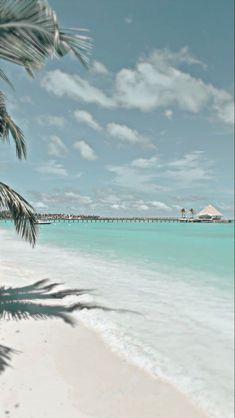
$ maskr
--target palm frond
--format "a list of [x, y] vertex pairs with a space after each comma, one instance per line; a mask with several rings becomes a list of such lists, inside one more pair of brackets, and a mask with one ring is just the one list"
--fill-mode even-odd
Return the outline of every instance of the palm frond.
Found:
[[28, 241], [34, 246], [36, 241], [37, 229], [36, 220], [37, 222], [36, 216], [32, 207], [26, 200], [15, 191], [5, 184], [0, 181], [0, 209], [5, 209], [9, 210], [12, 216], [17, 232], [20, 236]]
[[7, 111], [6, 104], [6, 99], [4, 94], [0, 91], [0, 139], [4, 142], [8, 142], [9, 140], [10, 135], [11, 135], [15, 143], [17, 157], [20, 159], [26, 158], [26, 147], [24, 135], [22, 131], [11, 118]]
[[14, 88], [11, 82], [3, 70], [0, 69], [0, 79], [7, 83], [13, 90]]
[[79, 34], [79, 30], [60, 30], [57, 17], [55, 13], [49, 6], [46, 0], [21, 0], [19, 1], [11, 0], [0, 1], [0, 36], [1, 40], [0, 49], [0, 58], [13, 62], [26, 68], [30, 75], [33, 75], [34, 71], [40, 69], [48, 57], [55, 56], [62, 57], [71, 50], [85, 66], [88, 62], [88, 54], [90, 50], [90, 39], [86, 36]]

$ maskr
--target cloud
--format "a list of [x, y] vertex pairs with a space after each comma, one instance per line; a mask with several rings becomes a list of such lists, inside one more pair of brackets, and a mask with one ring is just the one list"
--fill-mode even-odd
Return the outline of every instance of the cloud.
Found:
[[233, 100], [231, 95], [225, 91], [204, 82], [200, 79], [181, 69], [181, 65], [186, 64], [190, 65], [195, 64], [203, 65], [201, 62], [190, 55], [187, 49], [183, 48], [178, 53], [173, 53], [167, 50], [155, 50], [148, 58], [139, 60], [134, 69], [125, 68], [118, 72], [116, 76], [115, 83], [116, 99], [121, 106], [128, 108], [135, 108], [146, 112], [151, 111], [157, 108], [165, 108], [174, 107], [187, 112], [196, 113], [206, 110], [215, 118], [226, 124], [230, 124], [233, 122], [232, 118]]
[[33, 207], [36, 209], [42, 210], [44, 209], [48, 209], [48, 207], [44, 202], [40, 201], [36, 202], [32, 202]]
[[78, 141], [73, 144], [75, 145], [73, 145], [76, 150], [78, 150], [83, 158], [89, 161], [93, 161], [97, 159], [97, 156], [94, 151], [89, 144], [82, 140], [83, 141]]
[[153, 146], [147, 138], [143, 136], [136, 130], [129, 127], [128, 126], [119, 124], [113, 122], [108, 124], [106, 128], [108, 133], [113, 137], [118, 139], [124, 142], [127, 142], [134, 145], [135, 144], [149, 145]]
[[233, 96], [226, 91], [215, 87], [211, 84], [203, 81], [202, 79], [191, 74], [191, 66], [197, 65], [205, 69], [205, 64], [190, 54], [188, 48], [184, 47], [178, 51], [173, 52], [166, 49], [162, 50], [154, 50], [148, 57], [140, 58], [134, 68], [122, 68], [114, 77], [112, 81], [112, 86], [107, 86], [108, 89], [95, 87], [92, 83], [82, 78], [78, 75], [70, 74], [57, 70], [48, 72], [42, 80], [42, 86], [50, 93], [58, 97], [66, 97], [87, 103], [94, 103], [108, 109], [118, 108], [137, 109], [143, 112], [150, 112], [156, 109], [164, 109], [166, 118], [173, 116], [168, 112], [177, 109], [195, 114], [202, 112], [213, 121], [215, 120], [227, 125], [232, 125], [234, 122], [234, 110]]
[[171, 120], [173, 115], [173, 111], [170, 109], [166, 109], [164, 113], [164, 114], [167, 119]]
[[172, 161], [165, 164], [165, 170], [162, 174], [164, 177], [173, 179], [173, 180], [178, 182], [185, 186], [188, 185], [192, 185], [192, 183], [200, 183], [204, 182], [213, 178], [213, 174], [211, 169], [214, 164], [214, 161], [208, 159], [204, 156], [204, 152], [200, 151], [193, 151], [190, 153], [186, 154], [181, 158]]
[[[79, 190], [73, 190], [69, 189], [60, 191], [54, 190], [49, 193], [45, 192], [31, 192], [31, 194], [35, 199], [39, 200], [40, 206], [43, 210], [43, 207], [48, 208], [55, 208], [58, 212], [58, 208], [68, 209], [66, 210], [71, 213], [71, 208], [76, 208], [76, 212], [80, 210], [80, 206], [85, 207], [90, 205], [94, 202], [90, 196], [82, 195]], [[34, 204], [35, 208], [37, 206]]]
[[[96, 195], [91, 206], [94, 211], [98, 211], [102, 213], [118, 213], [117, 215], [124, 213], [130, 216], [135, 216], [139, 211], [139, 215], [144, 214], [147, 216], [161, 212], [171, 211], [171, 207], [164, 202], [141, 197], [139, 193], [129, 191], [123, 188], [114, 189], [112, 188], [104, 188], [96, 191]], [[150, 212], [147, 215], [146, 212]]]
[[66, 122], [65, 118], [61, 116], [49, 115], [41, 115], [36, 118], [36, 122], [40, 125], [43, 126], [47, 125], [62, 128], [65, 126]]
[[207, 68], [207, 65], [203, 62], [190, 53], [188, 47], [187, 46], [183, 47], [179, 50], [175, 52], [174, 52], [168, 49], [156, 50], [154, 51], [158, 54], [158, 59], [165, 63], [169, 65], [177, 65], [186, 64], [190, 66], [191, 65], [198, 65], [205, 69]]
[[36, 168], [36, 171], [40, 172], [40, 173], [52, 175], [61, 176], [63, 177], [68, 175], [66, 168], [61, 164], [59, 164], [54, 160], [49, 160], [49, 161]]
[[166, 211], [170, 211], [172, 209], [169, 206], [164, 203], [160, 201], [152, 201], [151, 200], [150, 205], [153, 207], [157, 209]]
[[82, 78], [78, 74], [74, 75], [63, 72], [60, 70], [55, 70], [47, 73], [43, 79], [41, 84], [44, 89], [48, 92], [58, 97], [67, 97], [75, 100], [82, 101], [86, 103], [94, 103], [106, 108], [111, 108], [115, 106], [115, 104], [112, 98], [107, 96], [103, 91], [89, 83], [88, 81]]
[[[216, 100], [214, 104], [214, 107], [217, 113], [218, 118], [225, 124], [230, 126], [234, 125], [234, 103], [231, 101], [226, 100], [226, 98], [224, 98], [224, 105], [220, 104], [223, 103], [223, 99], [221, 96], [221, 100]], [[227, 97], [227, 94], [224, 95]]]
[[79, 190], [73, 189], [59, 191], [55, 190], [50, 192], [32, 192], [33, 199], [38, 201], [38, 208], [43, 210], [48, 208], [57, 210], [60, 208], [70, 213], [81, 213], [85, 210], [85, 213], [110, 214], [124, 213], [130, 216], [134, 216], [137, 212], [141, 217], [141, 214], [152, 215], [171, 211], [171, 207], [161, 201], [145, 199], [140, 198], [134, 194], [120, 190], [117, 192], [111, 189], [107, 189], [97, 190], [94, 197], [82, 194]]
[[33, 102], [31, 97], [29, 96], [23, 96], [19, 98], [20, 102], [27, 104], [32, 104]]
[[77, 121], [85, 124], [91, 128], [97, 131], [101, 131], [103, 129], [90, 113], [86, 111], [82, 111], [76, 110], [74, 113], [75, 118]]
[[125, 17], [124, 20], [126, 24], [130, 24], [133, 23], [133, 19], [130, 17]]
[[55, 135], [51, 135], [53, 136], [50, 136], [50, 141], [48, 145], [48, 154], [54, 156], [58, 157], [63, 156], [67, 153], [67, 147], [59, 137]]
[[156, 192], [168, 192], [176, 187], [180, 190], [190, 188], [197, 185], [202, 186], [208, 185], [208, 180], [213, 180], [214, 176], [213, 171], [214, 161], [207, 158], [202, 151], [196, 150], [189, 153], [185, 154], [180, 158], [168, 161], [164, 160], [156, 155], [149, 158], [139, 158], [132, 161], [128, 164], [106, 166], [107, 170], [113, 174], [112, 183], [123, 189], [133, 190], [133, 192], [150, 193], [153, 197]]
[[74, 203], [77, 201], [79, 204], [84, 205], [90, 205], [93, 201], [91, 197], [89, 196], [81, 195], [80, 192], [76, 191], [66, 191], [64, 194], [65, 197]]
[[142, 158], [136, 159], [131, 162], [131, 166], [136, 168], [145, 169], [151, 168], [155, 166], [158, 161], [158, 157], [155, 156], [148, 159]]
[[94, 73], [102, 75], [108, 75], [109, 73], [108, 69], [106, 68], [104, 64], [98, 61], [94, 61], [92, 65], [92, 68], [91, 69]]
[[136, 167], [132, 167], [128, 165], [124, 165], [114, 166], [111, 165], [107, 167], [107, 170], [114, 174], [114, 179], [113, 177], [112, 182], [120, 187], [125, 188], [139, 192], [148, 192], [165, 191], [169, 189], [158, 185], [156, 179], [156, 172], [145, 172], [141, 169], [137, 169]]

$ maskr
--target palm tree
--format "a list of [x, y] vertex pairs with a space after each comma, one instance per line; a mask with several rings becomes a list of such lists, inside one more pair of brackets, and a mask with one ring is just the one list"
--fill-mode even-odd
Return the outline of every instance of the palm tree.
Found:
[[[71, 51], [85, 67], [88, 63], [87, 57], [90, 50], [90, 39], [82, 34], [77, 30], [61, 30], [55, 12], [51, 9], [46, 0], [0, 0], [0, 59], [19, 65], [25, 68], [29, 75], [33, 77], [35, 72], [43, 66], [47, 59], [55, 56], [59, 58]], [[44, 304], [37, 302], [40, 300], [61, 299], [69, 295], [80, 294], [85, 292], [76, 289], [51, 292], [57, 284], [46, 285], [44, 280], [21, 288], [0, 288], [0, 319], [4, 318], [21, 319], [58, 317], [71, 324], [74, 322], [68, 313], [85, 308], [89, 309], [102, 308], [98, 306], [79, 303], [67, 307], [62, 304]], [[34, 246], [37, 234], [36, 217], [33, 207], [20, 195], [14, 190], [4, 183], [0, 181], [0, 210], [8, 210], [13, 218], [17, 232]], [[5, 94], [0, 90], [0, 141], [5, 143], [12, 139], [16, 148], [16, 155], [20, 160], [26, 158], [26, 146], [23, 132], [14, 122], [8, 112]], [[14, 350], [6, 346], [0, 345], [0, 374], [8, 365]], [[6, 83], [13, 89], [12, 83], [0, 67], [0, 80]]]
[[[55, 13], [49, 6], [46, 0], [22, 0], [18, 1], [10, 0], [2, 0], [0, 3], [0, 59], [6, 60], [25, 68], [29, 75], [33, 77], [35, 71], [39, 70], [44, 64], [47, 58], [56, 57], [62, 57], [69, 52], [72, 52], [80, 61], [83, 65], [87, 66], [88, 62], [88, 54], [90, 50], [90, 40], [87, 36], [81, 35], [78, 30], [61, 30]], [[16, 229], [19, 234], [33, 245], [35, 244], [37, 232], [36, 223], [36, 217], [32, 206], [21, 196], [15, 191], [5, 184], [0, 182], [0, 210], [5, 209], [9, 210], [14, 221]], [[24, 135], [20, 128], [14, 123], [7, 110], [5, 95], [0, 90], [0, 140], [7, 142], [11, 137], [15, 144], [17, 157], [20, 159], [26, 158], [26, 147]], [[12, 87], [11, 83], [4, 71], [0, 69], [0, 79], [8, 84]]]
[[192, 219], [194, 216], [195, 212], [193, 208], [190, 208], [189, 212], [190, 212]]
[[181, 208], [183, 209], [180, 209], [180, 211], [182, 218], [185, 218], [186, 211], [185, 208]]

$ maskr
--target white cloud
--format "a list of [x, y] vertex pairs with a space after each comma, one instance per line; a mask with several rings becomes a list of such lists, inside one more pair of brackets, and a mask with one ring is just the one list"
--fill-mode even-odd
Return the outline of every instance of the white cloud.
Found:
[[153, 146], [147, 138], [143, 136], [136, 130], [129, 127], [128, 126], [119, 124], [113, 122], [108, 124], [107, 125], [107, 131], [111, 136], [116, 138], [124, 142], [127, 142], [131, 144], [136, 144], [151, 145]]
[[193, 187], [195, 185], [208, 185], [207, 180], [213, 180], [214, 176], [213, 171], [214, 161], [207, 158], [202, 151], [196, 150], [184, 155], [180, 158], [169, 161], [162, 160], [160, 157], [155, 156], [148, 158], [141, 158], [133, 160], [130, 164], [108, 166], [107, 168], [114, 176], [111, 182], [123, 189], [128, 189], [137, 192], [151, 192], [151, 194], [158, 192], [169, 192], [169, 190], [176, 187], [180, 189], [189, 188]]
[[146, 169], [154, 167], [158, 161], [158, 157], [155, 156], [148, 159], [142, 158], [136, 159], [131, 162], [131, 166], [142, 169]]
[[173, 65], [187, 64], [188, 65], [198, 65], [204, 68], [205, 69], [208, 67], [205, 63], [198, 59], [190, 53], [188, 47], [187, 48], [186, 46], [175, 52], [168, 50], [170, 49], [157, 50], [155, 51], [157, 52], [159, 61], [160, 61]]
[[147, 216], [150, 214], [152, 215], [161, 212], [171, 211], [171, 207], [165, 203], [160, 201], [154, 200], [150, 200], [146, 198], [141, 197], [139, 193], [129, 191], [123, 188], [113, 189], [109, 188], [107, 189], [96, 190], [96, 196], [93, 202], [92, 207], [95, 211], [99, 211], [102, 213], [117, 212], [121, 213], [125, 213], [130, 216], [134, 216], [137, 212], [141, 212]]
[[[215, 109], [217, 113], [218, 118], [225, 124], [229, 125], [233, 125], [234, 123], [234, 103], [225, 99], [224, 106], [223, 103], [223, 98], [220, 99], [222, 100], [216, 100], [214, 106]], [[227, 93], [225, 95], [227, 98]]]
[[38, 210], [43, 209], [47, 209], [48, 207], [44, 202], [40, 201], [36, 202], [33, 202], [32, 204], [35, 209], [40, 209]]
[[169, 206], [164, 203], [160, 201], [153, 201], [149, 202], [151, 206], [157, 209], [166, 211], [170, 211], [172, 209]]
[[73, 144], [75, 145], [73, 145], [76, 150], [78, 150], [83, 158], [89, 161], [93, 161], [97, 159], [97, 156], [94, 151], [89, 144], [82, 140], [83, 141], [78, 141]]
[[78, 201], [79, 204], [84, 205], [89, 205], [94, 201], [90, 198], [92, 197], [82, 195], [78, 192], [70, 191], [66, 191], [64, 194], [64, 196], [68, 199], [73, 201], [74, 202]]
[[78, 190], [68, 189], [70, 190], [58, 191], [51, 191], [50, 193], [42, 192], [33, 192], [34, 200], [38, 199], [38, 209], [55, 208], [58, 210], [58, 208], [62, 207], [69, 212], [81, 213], [81, 211], [103, 214], [120, 213], [125, 213], [130, 216], [134, 216], [138, 212], [141, 216], [141, 213], [149, 216], [148, 212], [152, 215], [161, 213], [171, 211], [171, 207], [166, 204], [166, 203], [159, 201], [140, 198], [134, 194], [120, 190], [116, 193], [111, 189], [106, 189], [98, 190], [95, 197], [84, 195]]
[[66, 168], [61, 164], [59, 164], [54, 160], [49, 160], [49, 161], [36, 168], [36, 171], [40, 172], [40, 173], [52, 175], [61, 176], [63, 177], [68, 175]]
[[186, 154], [181, 158], [177, 160], [174, 160], [168, 163], [168, 166], [171, 167], [178, 169], [188, 169], [192, 167], [193, 166], [197, 165], [201, 158], [204, 153], [203, 151], [193, 151], [190, 153]]
[[166, 50], [156, 50], [147, 58], [139, 61], [134, 69], [125, 68], [117, 73], [115, 81], [116, 99], [121, 106], [129, 108], [136, 108], [142, 111], [150, 111], [157, 108], [163, 108], [176, 107], [182, 110], [193, 113], [197, 113], [206, 109], [216, 118], [225, 123], [231, 124], [232, 120], [231, 116], [232, 112], [233, 102], [232, 96], [224, 90], [218, 89], [211, 85], [204, 82], [199, 78], [196, 78], [180, 68], [180, 64], [201, 64], [201, 62], [190, 55], [187, 49], [184, 48], [177, 53], [173, 53]]
[[63, 72], [59, 70], [55, 70], [47, 73], [43, 79], [41, 84], [44, 89], [48, 92], [58, 97], [67, 97], [76, 100], [82, 101], [88, 103], [95, 103], [100, 105], [106, 108], [111, 108], [115, 106], [115, 104], [112, 98], [107, 96], [103, 91], [97, 88], [82, 78], [78, 74], [74, 75]]
[[153, 200], [148, 201], [148, 200], [146, 201], [142, 199], [141, 199], [132, 203], [132, 207], [137, 210], [140, 211], [148, 211], [152, 209], [163, 212], [163, 211], [166, 212], [171, 211], [171, 207], [167, 205], [163, 202], [159, 201], [151, 201]]
[[156, 181], [156, 175], [154, 172], [148, 173], [143, 172], [143, 170], [139, 170], [136, 168], [127, 165], [113, 166], [112, 165], [107, 167], [108, 170], [114, 174], [114, 178], [113, 178], [112, 182], [121, 187], [131, 189], [135, 191], [142, 192], [155, 192], [160, 190], [164, 191], [166, 189], [158, 185]]
[[37, 116], [36, 120], [39, 125], [44, 126], [46, 125], [53, 126], [61, 128], [65, 126], [66, 122], [65, 118], [61, 116], [51, 115], [42, 115], [38, 117]]
[[50, 155], [59, 157], [60, 156], [64, 156], [67, 152], [67, 147], [59, 137], [55, 135], [51, 135], [53, 136], [50, 136], [50, 141], [48, 145], [48, 154]]
[[31, 97], [29, 96], [23, 96], [20, 98], [20, 102], [28, 104], [32, 104], [33, 102]]
[[170, 178], [179, 183], [183, 186], [191, 185], [192, 183], [203, 182], [213, 178], [213, 174], [211, 169], [214, 163], [214, 161], [208, 159], [204, 156], [204, 152], [200, 151], [192, 151], [191, 153], [185, 154], [182, 158], [168, 162], [165, 166], [165, 171], [161, 174], [165, 177]]
[[166, 109], [164, 113], [164, 114], [167, 119], [171, 120], [173, 115], [173, 111], [170, 109]]
[[[68, 190], [58, 191], [51, 191], [50, 193], [42, 192], [33, 192], [32, 194], [36, 200], [40, 198], [39, 205], [41, 209], [46, 208], [56, 208], [57, 211], [59, 207], [67, 208], [67, 212], [71, 212], [71, 207], [76, 208], [76, 213], [80, 208], [80, 206], [86, 207], [92, 204], [94, 202], [90, 196], [83, 195], [77, 190]], [[34, 204], [35, 208], [37, 206]]]
[[109, 73], [108, 69], [106, 68], [104, 64], [98, 61], [94, 61], [92, 66], [92, 70], [94, 73], [104, 75], [108, 75]]
[[91, 128], [97, 131], [99, 131], [103, 129], [90, 113], [86, 111], [82, 111], [76, 110], [74, 113], [75, 118], [77, 121], [85, 124]]
[[126, 24], [130, 24], [133, 23], [133, 19], [132, 18], [127, 16], [127, 17], [124, 18], [124, 20]]
[[216, 88], [212, 84], [205, 82], [200, 78], [190, 74], [190, 65], [198, 65], [205, 68], [205, 64], [190, 54], [187, 48], [183, 48], [176, 52], [172, 52], [168, 50], [155, 50], [147, 57], [140, 59], [134, 68], [124, 68], [119, 71], [114, 78], [112, 86], [108, 93], [101, 89], [96, 87], [78, 75], [73, 75], [57, 70], [48, 72], [42, 81], [42, 86], [50, 93], [58, 97], [67, 97], [87, 103], [94, 103], [108, 109], [123, 107], [129, 109], [137, 109], [144, 112], [148, 112], [158, 109], [162, 109], [166, 111], [166, 117], [171, 117], [169, 110], [173, 111], [177, 109], [195, 114], [202, 112], [212, 119], [216, 120], [228, 125], [232, 125], [234, 121], [233, 112], [234, 105], [232, 95], [222, 89]]

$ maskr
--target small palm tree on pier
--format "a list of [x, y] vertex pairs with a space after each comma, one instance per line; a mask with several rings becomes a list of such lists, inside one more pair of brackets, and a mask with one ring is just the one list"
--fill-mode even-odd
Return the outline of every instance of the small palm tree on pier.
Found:
[[192, 219], [194, 217], [195, 211], [193, 208], [190, 208], [189, 212], [190, 212]]
[[181, 217], [184, 218], [185, 218], [186, 210], [187, 209], [183, 208], [181, 210], [180, 208]]

